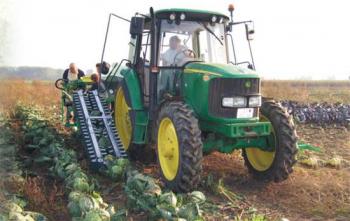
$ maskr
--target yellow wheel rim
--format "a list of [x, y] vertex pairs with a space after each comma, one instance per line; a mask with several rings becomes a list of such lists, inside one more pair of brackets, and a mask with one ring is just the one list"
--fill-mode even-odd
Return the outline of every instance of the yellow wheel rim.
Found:
[[176, 177], [178, 171], [179, 163], [179, 147], [177, 135], [176, 130], [170, 118], [162, 118], [158, 131], [158, 140], [157, 144], [159, 161], [162, 172], [165, 178], [170, 181]]
[[[264, 151], [259, 148], [251, 147], [245, 149], [246, 154], [249, 162], [254, 169], [258, 171], [265, 171], [269, 169], [273, 163], [275, 156], [275, 151]], [[269, 121], [265, 116], [261, 115], [260, 116], [260, 121]], [[272, 126], [271, 136], [274, 136], [275, 141], [275, 145], [276, 145], [276, 141], [275, 134], [273, 127]], [[275, 147], [274, 147], [270, 149], [275, 149]]]
[[117, 92], [114, 109], [115, 111], [115, 122], [118, 133], [122, 143], [124, 146], [125, 150], [127, 150], [130, 144], [131, 139], [132, 127], [130, 118], [129, 113], [130, 108], [126, 102], [125, 96], [123, 91], [121, 87], [120, 87]]

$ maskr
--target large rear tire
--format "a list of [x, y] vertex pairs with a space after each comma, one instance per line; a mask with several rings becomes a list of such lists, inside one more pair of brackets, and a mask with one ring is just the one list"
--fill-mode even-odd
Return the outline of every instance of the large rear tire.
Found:
[[260, 121], [270, 121], [272, 125], [272, 130], [270, 135], [267, 139], [270, 146], [271, 151], [264, 151], [257, 147], [252, 147], [243, 149], [242, 153], [244, 160], [249, 172], [256, 178], [262, 180], [280, 182], [288, 178], [289, 174], [291, 174], [293, 170], [292, 166], [296, 163], [297, 143], [297, 137], [295, 127], [291, 116], [277, 103], [271, 100], [265, 101], [260, 109]]
[[167, 187], [176, 192], [188, 192], [196, 189], [200, 181], [202, 169], [202, 149], [201, 132], [198, 125], [198, 121], [195, 117], [193, 112], [187, 105], [182, 102], [175, 101], [166, 104], [162, 107], [157, 119], [157, 157], [160, 170], [164, 181]]
[[127, 151], [128, 155], [131, 160], [138, 160], [147, 163], [155, 161], [155, 154], [153, 150], [147, 145], [135, 144], [132, 141], [133, 125], [131, 116], [130, 111], [131, 110], [130, 106], [130, 102], [126, 92], [121, 85], [117, 86], [114, 104], [114, 113], [115, 125], [125, 150]]
[[125, 150], [128, 151], [130, 146], [131, 146], [132, 128], [132, 124], [129, 112], [130, 108], [127, 101], [126, 96], [126, 94], [121, 86], [118, 86], [116, 92], [114, 106], [114, 113], [115, 125], [118, 132], [120, 138]]

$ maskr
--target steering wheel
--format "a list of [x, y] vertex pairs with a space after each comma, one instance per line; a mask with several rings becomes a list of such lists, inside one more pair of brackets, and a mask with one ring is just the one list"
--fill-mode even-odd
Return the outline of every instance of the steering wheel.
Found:
[[189, 57], [192, 53], [194, 59], [196, 56], [196, 54], [193, 50], [189, 49], [185, 49], [177, 53], [174, 57], [174, 59], [172, 64], [175, 65], [176, 61], [177, 58], [179, 54], [183, 53], [186, 57], [188, 57], [185, 52], [189, 52], [188, 56], [189, 54]]
[[57, 81], [56, 79], [55, 86], [56, 88], [60, 90], [64, 90], [65, 89], [61, 86], [65, 83], [67, 83], [67, 80], [65, 79], [58, 79]]

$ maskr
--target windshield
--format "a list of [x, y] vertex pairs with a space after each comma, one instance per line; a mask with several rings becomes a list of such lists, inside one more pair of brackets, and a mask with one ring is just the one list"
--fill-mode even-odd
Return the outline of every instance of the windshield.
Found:
[[224, 28], [224, 24], [204, 22], [187, 21], [183, 21], [179, 24], [171, 23], [167, 20], [163, 20], [161, 23], [160, 53], [159, 66], [181, 66], [190, 61], [203, 61], [213, 63], [227, 63], [227, 56], [225, 35]]

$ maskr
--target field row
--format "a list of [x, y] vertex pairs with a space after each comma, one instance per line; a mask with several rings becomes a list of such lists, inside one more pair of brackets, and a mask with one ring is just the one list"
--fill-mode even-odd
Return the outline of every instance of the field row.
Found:
[[0, 115], [0, 177], [2, 177], [0, 180], [0, 221], [15, 220], [38, 221], [45, 221], [48, 219], [42, 214], [34, 211], [24, 210], [25, 207], [27, 207], [28, 201], [24, 197], [28, 191], [26, 183], [26, 179], [23, 174], [22, 169], [22, 164], [19, 160], [17, 154], [18, 146], [15, 142], [15, 134], [11, 130], [10, 125], [7, 119]]

